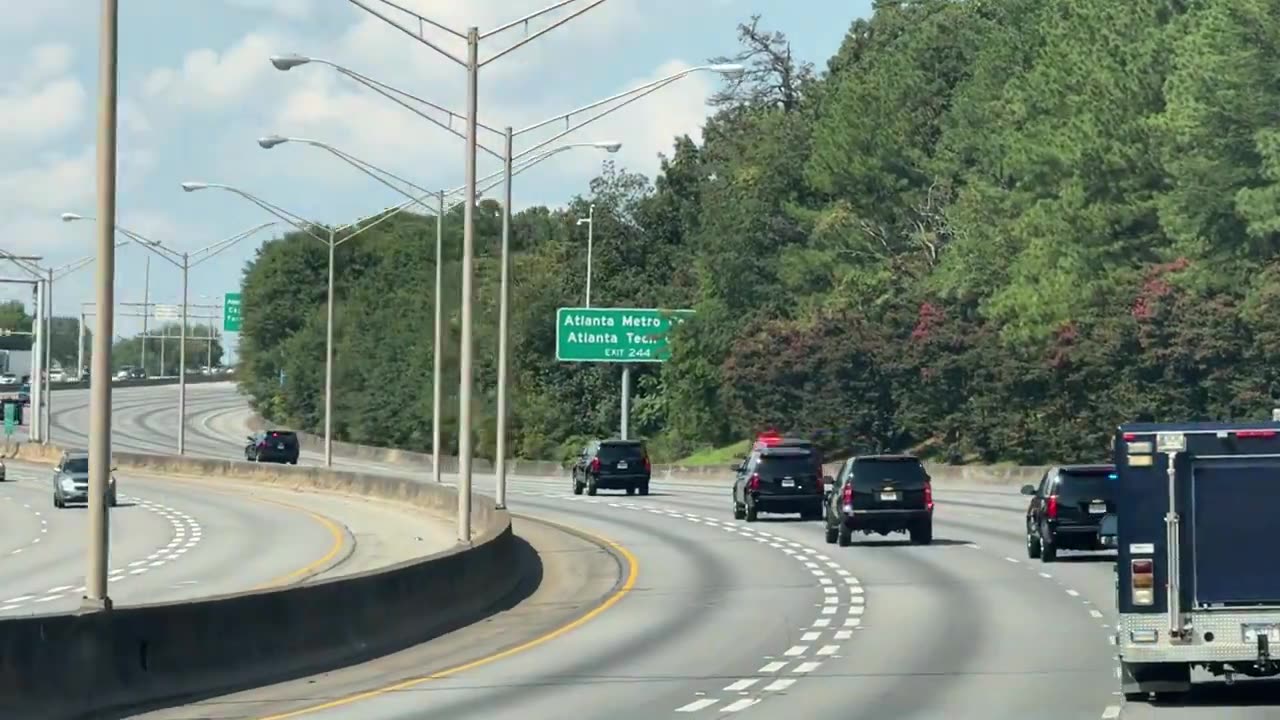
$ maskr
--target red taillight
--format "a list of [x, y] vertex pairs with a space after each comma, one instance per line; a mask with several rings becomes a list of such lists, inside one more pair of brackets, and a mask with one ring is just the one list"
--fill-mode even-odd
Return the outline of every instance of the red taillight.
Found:
[[646, 472], [651, 472], [651, 464], [650, 460], [646, 455], [644, 458], [644, 464]]
[[592, 459], [590, 465], [590, 472], [598, 472], [600, 469], [600, 461], [598, 457]]
[[842, 494], [842, 501], [844, 505], [851, 505], [853, 501], [853, 495], [854, 495], [852, 482], [850, 481], [844, 486]]
[[1056, 518], [1058, 513], [1058, 497], [1055, 495], [1051, 495], [1046, 498], [1046, 516], [1049, 518]]
[[749, 479], [748, 486], [749, 491], [758, 491], [760, 486], [760, 477], [758, 473], [753, 473]]
[[1270, 430], [1244, 430], [1235, 432], [1236, 438], [1271, 438], [1276, 436], [1276, 431]]
[[1149, 606], [1154, 604], [1154, 564], [1152, 559], [1131, 559], [1131, 601], [1134, 605]]
[[932, 495], [931, 483], [926, 482], [924, 488], [924, 498], [927, 509], [932, 510], [934, 506]]
[[1122, 434], [1125, 441], [1132, 441], [1136, 439], [1137, 435], [1138, 434], [1130, 432]]

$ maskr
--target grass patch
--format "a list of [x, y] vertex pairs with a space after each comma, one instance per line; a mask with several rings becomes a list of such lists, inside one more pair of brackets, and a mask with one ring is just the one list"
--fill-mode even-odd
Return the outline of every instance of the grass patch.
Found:
[[719, 465], [727, 465], [745, 456], [750, 448], [751, 440], [744, 440], [724, 447], [703, 449], [685, 458], [678, 460], [673, 464], [682, 466], [695, 467]]

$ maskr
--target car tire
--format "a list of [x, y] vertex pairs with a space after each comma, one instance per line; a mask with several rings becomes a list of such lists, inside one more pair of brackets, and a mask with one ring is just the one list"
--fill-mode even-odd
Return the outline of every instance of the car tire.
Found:
[[575, 477], [572, 481], [573, 495], [582, 495], [584, 490], [583, 486], [579, 483]]
[[298, 459], [294, 458], [296, 459], [291, 459], [289, 462], [289, 464], [293, 465], [297, 465], [298, 461]]
[[649, 481], [644, 481], [639, 487], [639, 495], [645, 496], [649, 495], [650, 491]]
[[847, 525], [842, 524], [838, 526], [837, 543], [840, 547], [848, 547], [852, 545], [852, 531]]
[[1043, 563], [1050, 563], [1056, 561], [1057, 557], [1057, 548], [1047, 542], [1040, 536], [1040, 558]]
[[587, 480], [587, 486], [586, 491], [589, 496], [596, 496], [598, 492], [595, 480], [589, 477]]
[[801, 519], [805, 521], [813, 521], [822, 520], [824, 515], [823, 509], [819, 508], [814, 510], [801, 512]]
[[839, 528], [826, 523], [825, 528], [825, 542], [828, 544], [835, 544], [838, 538]]
[[55, 495], [53, 499], [53, 503], [55, 508], [60, 509], [64, 508], [65, 505], [60, 498]]
[[735, 501], [734, 504], [733, 515], [734, 519], [739, 520], [745, 519], [746, 515], [746, 509]]
[[634, 496], [637, 491], [638, 487], [633, 485], [626, 488], [626, 494], [629, 496]]
[[755, 503], [747, 502], [745, 510], [745, 520], [748, 522], [756, 522], [758, 519], [758, 512], [754, 504]]
[[1026, 534], [1026, 542], [1027, 554], [1029, 559], [1040, 559], [1042, 550], [1040, 538], [1036, 537], [1028, 530]]
[[909, 531], [911, 542], [918, 545], [927, 545], [932, 543], [933, 536], [931, 520], [917, 524], [911, 527]]

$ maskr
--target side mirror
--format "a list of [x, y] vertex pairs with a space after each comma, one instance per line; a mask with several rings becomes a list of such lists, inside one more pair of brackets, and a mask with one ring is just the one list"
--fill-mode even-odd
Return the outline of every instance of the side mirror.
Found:
[[1036, 487], [1032, 485], [1023, 485], [1020, 491], [1021, 494], [1027, 496], [1034, 496], [1036, 493]]
[[246, 436], [246, 438], [248, 441], [253, 442], [254, 440], [254, 436]]
[[737, 463], [729, 465], [729, 469], [734, 472], [740, 472], [742, 468], [741, 464], [735, 464]]
[[119, 469], [117, 468], [119, 467], [113, 466], [110, 468], [110, 472], [115, 472]]

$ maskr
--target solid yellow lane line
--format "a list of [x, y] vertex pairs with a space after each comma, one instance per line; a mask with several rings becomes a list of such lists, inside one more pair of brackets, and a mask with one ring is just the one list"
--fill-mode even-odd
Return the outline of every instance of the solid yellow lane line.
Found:
[[298, 506], [283, 502], [255, 496], [254, 500], [284, 507], [305, 514], [326, 529], [330, 535], [331, 545], [324, 555], [313, 562], [253, 588], [252, 591], [281, 587], [305, 578], [323, 568], [341, 553], [346, 543], [346, 536], [342, 526], [325, 516]]
[[313, 706], [280, 714], [263, 717], [258, 720], [281, 720], [298, 717], [306, 714], [348, 705], [410, 688], [486, 665], [542, 645], [594, 619], [616, 604], [634, 588], [639, 572], [639, 564], [634, 555], [622, 545], [593, 533], [575, 529], [579, 533], [586, 535], [615, 550], [626, 560], [629, 567], [627, 576], [623, 584], [596, 607], [574, 620], [524, 643], [490, 655], [427, 675], [413, 678], [380, 688], [355, 694]]

